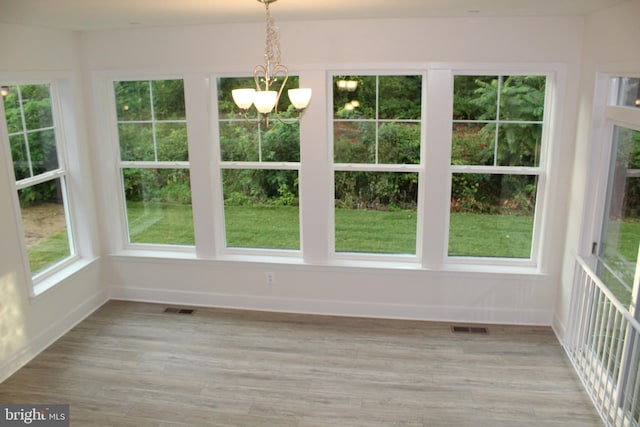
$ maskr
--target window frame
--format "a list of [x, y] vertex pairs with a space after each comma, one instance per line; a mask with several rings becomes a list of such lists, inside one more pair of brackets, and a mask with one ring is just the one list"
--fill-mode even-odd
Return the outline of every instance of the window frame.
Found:
[[[53, 73], [25, 73], [21, 77], [0, 76], [3, 86], [49, 85], [53, 126], [56, 143], [56, 150], [58, 165], [56, 169], [16, 181], [9, 139], [4, 103], [0, 101], [0, 139], [6, 140], [2, 148], [6, 162], [7, 178], [15, 190], [11, 195], [14, 214], [16, 221], [15, 226], [20, 247], [23, 274], [27, 282], [28, 291], [31, 298], [35, 298], [56, 285], [64, 278], [76, 271], [84, 265], [81, 254], [82, 248], [77, 236], [78, 225], [73, 192], [69, 181], [72, 174], [69, 161], [69, 145], [76, 142], [69, 134], [69, 130], [65, 128], [66, 114], [71, 112], [67, 112], [61, 97], [71, 95], [67, 87], [70, 78], [66, 74], [51, 72]], [[65, 216], [70, 255], [34, 274], [31, 270], [22, 218], [22, 212], [18, 194], [20, 190], [59, 179], [61, 195]]]
[[[344, 265], [373, 262], [377, 263], [405, 265], [420, 265], [423, 244], [422, 235], [422, 224], [423, 212], [421, 208], [424, 187], [425, 163], [425, 147], [427, 127], [427, 114], [426, 110], [427, 96], [428, 71], [423, 67], [417, 68], [413, 67], [401, 68], [356, 68], [334, 69], [327, 70], [326, 78], [327, 90], [327, 97], [328, 155], [327, 159], [331, 192], [329, 212], [328, 258], [334, 262]], [[336, 228], [335, 215], [335, 172], [369, 172], [414, 173], [418, 175], [418, 200], [416, 200], [416, 233], [415, 254], [409, 254], [344, 252], [336, 250], [335, 232]], [[376, 148], [375, 163], [335, 163], [335, 144], [334, 122], [351, 120], [335, 120], [333, 95], [334, 87], [334, 78], [343, 75], [356, 76], [378, 77], [393, 76], [421, 76], [422, 80], [421, 97], [421, 112], [420, 119], [382, 119], [378, 117], [352, 121], [358, 121], [376, 123]], [[413, 164], [402, 164], [378, 163], [378, 131], [380, 123], [397, 122], [408, 123], [420, 123], [420, 162]], [[378, 100], [379, 92], [376, 86], [376, 100]]]
[[[167, 80], [182, 80], [184, 85], [185, 99], [185, 108], [186, 116], [184, 122], [187, 128], [187, 136], [189, 140], [188, 119], [188, 101], [186, 77], [182, 74], [174, 73], [161, 74], [147, 73], [122, 75], [111, 75], [102, 82], [106, 85], [107, 94], [104, 107], [109, 113], [105, 115], [105, 119], [110, 123], [113, 147], [112, 151], [115, 167], [116, 181], [119, 187], [117, 192], [119, 216], [119, 225], [118, 225], [121, 247], [125, 250], [174, 254], [192, 254], [196, 252], [197, 239], [194, 220], [194, 245], [174, 244], [136, 243], [131, 241], [129, 230], [129, 222], [126, 204], [126, 197], [124, 187], [124, 169], [148, 169], [152, 170], [169, 169], [186, 169], [190, 174], [190, 186], [193, 181], [191, 174], [191, 145], [188, 139], [187, 144], [189, 161], [138, 161], [122, 160], [119, 133], [119, 122], [117, 114], [117, 103], [114, 83], [121, 82], [147, 81], [149, 82]], [[152, 116], [151, 121], [143, 121], [155, 124], [157, 120]], [[182, 122], [182, 120], [168, 120], [169, 123]], [[154, 134], [154, 152], [156, 137]], [[192, 217], [194, 208], [192, 199]]]
[[[212, 107], [210, 116], [211, 136], [211, 142], [213, 150], [212, 172], [216, 178], [215, 181], [213, 198], [214, 202], [215, 216], [218, 220], [214, 222], [214, 237], [217, 259], [240, 259], [247, 260], [251, 258], [262, 260], [270, 258], [286, 260], [300, 260], [303, 255], [303, 240], [302, 195], [299, 194], [298, 214], [299, 228], [298, 232], [300, 245], [298, 249], [265, 248], [253, 247], [238, 247], [228, 246], [226, 240], [226, 221], [225, 217], [223, 170], [279, 170], [296, 171], [299, 179], [302, 173], [302, 159], [297, 162], [283, 161], [263, 161], [261, 149], [257, 161], [230, 161], [222, 160], [222, 151], [220, 133], [220, 122], [243, 122], [245, 118], [231, 119], [220, 117], [218, 104], [219, 98], [218, 79], [241, 78], [253, 78], [253, 76], [246, 74], [246, 70], [242, 72], [228, 72], [211, 74], [210, 81], [211, 103]], [[300, 139], [299, 153], [301, 158], [302, 144], [302, 128], [300, 127], [299, 135]], [[290, 70], [289, 77], [295, 76], [299, 78], [300, 74]], [[272, 116], [269, 120], [276, 120]], [[286, 97], [284, 90], [282, 96]]]
[[[453, 106], [453, 78], [458, 75], [470, 75], [503, 77], [508, 76], [542, 76], [546, 77], [545, 90], [545, 96], [540, 147], [540, 158], [538, 166], [520, 166], [452, 165], [450, 157], [448, 163], [448, 173], [449, 201], [451, 195], [452, 177], [454, 173], [518, 175], [533, 175], [538, 177], [534, 212], [530, 258], [483, 257], [473, 256], [448, 255], [451, 210], [448, 209], [446, 224], [446, 237], [444, 251], [444, 263], [452, 266], [477, 265], [503, 267], [525, 267], [542, 269], [542, 258], [541, 251], [545, 241], [544, 219], [548, 214], [546, 207], [546, 201], [550, 196], [547, 183], [552, 172], [549, 160], [558, 154], [558, 148], [554, 141], [559, 140], [557, 136], [555, 112], [559, 97], [559, 88], [565, 71], [558, 65], [553, 64], [549, 66], [531, 66], [527, 68], [508, 66], [484, 68], [480, 67], [452, 67], [451, 72], [451, 87], [452, 97], [451, 102]], [[451, 113], [450, 124], [450, 129], [453, 129], [454, 119]], [[501, 120], [496, 116], [496, 125]]]

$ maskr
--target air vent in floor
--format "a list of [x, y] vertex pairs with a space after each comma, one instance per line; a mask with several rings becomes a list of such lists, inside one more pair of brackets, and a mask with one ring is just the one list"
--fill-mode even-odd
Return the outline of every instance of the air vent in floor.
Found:
[[460, 326], [452, 326], [451, 328], [453, 333], [468, 333], [483, 334], [487, 334], [489, 330], [485, 327]]
[[168, 307], [163, 311], [166, 313], [181, 314], [185, 314], [190, 315], [194, 313], [196, 311], [193, 309], [180, 308], [172, 307]]

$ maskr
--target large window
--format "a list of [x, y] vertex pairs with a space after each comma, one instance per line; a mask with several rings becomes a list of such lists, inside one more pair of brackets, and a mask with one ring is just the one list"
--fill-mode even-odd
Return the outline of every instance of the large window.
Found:
[[333, 158], [335, 202], [335, 252], [416, 255], [418, 187], [421, 159], [422, 93], [422, 75], [353, 75], [333, 77]]
[[2, 92], [4, 109], [17, 192], [18, 196], [29, 267], [34, 278], [73, 256], [75, 251], [68, 204], [67, 186], [68, 172], [65, 159], [55, 100], [55, 85], [47, 83], [4, 86]]
[[534, 239], [534, 223], [540, 179], [543, 147], [546, 76], [533, 75], [455, 75], [454, 79], [453, 122], [451, 154], [451, 201], [448, 252], [449, 256], [531, 259]]
[[[300, 250], [299, 200], [298, 185], [300, 162], [300, 135], [299, 124], [292, 119], [293, 108], [285, 95], [280, 99], [278, 116], [272, 115], [268, 121], [253, 108], [245, 118], [238, 110], [231, 96], [231, 90], [241, 87], [250, 87], [253, 83], [253, 78], [218, 78], [218, 93], [220, 170], [224, 203], [224, 219], [225, 243], [227, 248], [241, 248], [295, 250]], [[297, 75], [288, 79], [285, 90], [299, 86]]]
[[183, 80], [119, 81], [114, 82], [120, 154], [120, 167], [125, 200], [129, 242], [139, 244], [194, 245], [194, 239], [185, 104]]

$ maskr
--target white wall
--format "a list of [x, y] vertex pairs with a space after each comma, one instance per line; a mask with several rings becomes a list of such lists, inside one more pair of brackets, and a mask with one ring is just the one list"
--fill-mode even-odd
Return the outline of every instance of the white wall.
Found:
[[593, 158], [596, 154], [592, 150], [594, 95], [597, 73], [640, 72], [640, 52], [638, 48], [637, 23], [640, 18], [640, 1], [635, 0], [592, 14], [585, 21], [583, 60], [578, 108], [578, 120], [574, 166], [572, 176], [568, 215], [571, 219], [568, 224], [561, 282], [554, 324], [559, 333], [563, 330], [567, 320], [571, 288], [575, 262], [575, 254], [589, 255], [592, 236], [589, 234], [592, 226], [593, 217], [592, 213], [594, 200], [588, 197], [598, 183], [602, 183], [606, 176], [594, 176]]
[[83, 124], [81, 86], [79, 71], [79, 58], [78, 37], [74, 33], [9, 25], [0, 23], [0, 83], [33, 75], [44, 76], [51, 74], [68, 75], [73, 98], [69, 100], [77, 112], [74, 129], [68, 131], [78, 137], [84, 145], [83, 149], [75, 151], [69, 157], [70, 164], [85, 178], [71, 181], [70, 185], [86, 207], [81, 209], [83, 217], [78, 223], [77, 232], [85, 236], [81, 250], [87, 257], [87, 266], [49, 290], [34, 298], [29, 297], [28, 277], [24, 273], [20, 237], [15, 228], [21, 219], [15, 215], [14, 204], [15, 187], [12, 174], [6, 168], [5, 150], [0, 150], [0, 288], [0, 382], [33, 357], [105, 301], [106, 293], [101, 289], [100, 267], [99, 262], [94, 262], [95, 251], [92, 243], [95, 239], [94, 201], [92, 192], [86, 131]]
[[[428, 19], [302, 22], [280, 22], [283, 62], [292, 69], [307, 70], [317, 76], [332, 68], [392, 66], [423, 66], [434, 63], [521, 63], [524, 68], [533, 63], [562, 64], [566, 78], [558, 113], [560, 126], [552, 172], [554, 188], [546, 205], [550, 206], [544, 271], [538, 274], [469, 272], [420, 269], [322, 266], [300, 262], [282, 263], [176, 259], [168, 257], [144, 257], [112, 256], [104, 277], [114, 297], [144, 300], [273, 310], [482, 322], [551, 324], [561, 269], [573, 148], [575, 139], [576, 105], [582, 47], [583, 19], [578, 17], [557, 18]], [[82, 57], [85, 74], [94, 80], [84, 88], [90, 92], [97, 80], [110, 73], [142, 72], [211, 73], [246, 72], [262, 61], [264, 42], [264, 23], [87, 33], [82, 35]], [[105, 195], [99, 203], [103, 212], [111, 212], [114, 199], [108, 188], [117, 188], [117, 179], [111, 165], [96, 165], [99, 192]], [[305, 131], [315, 135], [326, 135], [324, 98], [314, 95], [312, 108], [305, 117]], [[277, 284], [268, 287], [264, 281], [267, 270], [276, 272]], [[93, 129], [95, 141], [99, 141], [103, 130], [97, 126]], [[119, 249], [112, 238], [107, 249], [115, 253]]]

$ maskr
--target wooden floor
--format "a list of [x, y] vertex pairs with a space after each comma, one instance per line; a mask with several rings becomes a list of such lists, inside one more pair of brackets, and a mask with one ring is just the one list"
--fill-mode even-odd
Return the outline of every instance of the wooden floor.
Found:
[[110, 301], [0, 386], [0, 403], [70, 403], [72, 426], [505, 426], [602, 426], [601, 422], [550, 328], [540, 327], [488, 326], [488, 334], [452, 333], [450, 324], [280, 314], [197, 308], [193, 314], [164, 313], [165, 305]]

